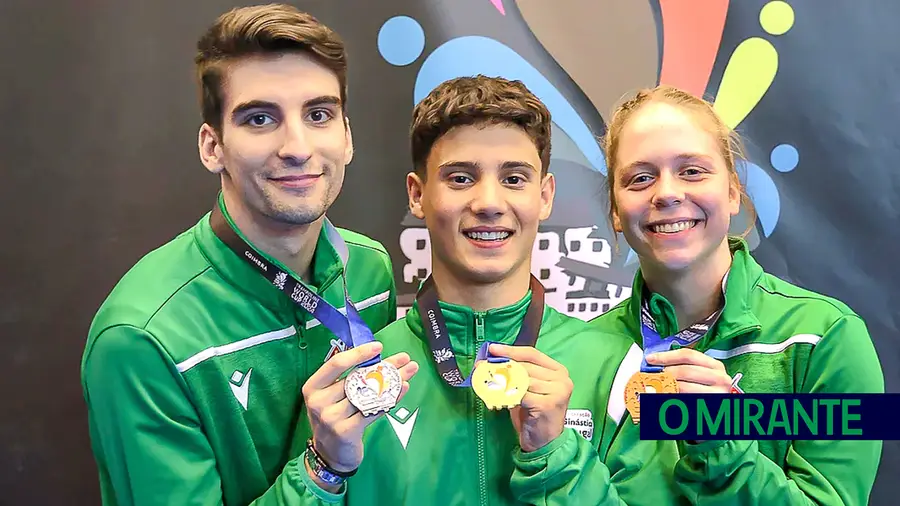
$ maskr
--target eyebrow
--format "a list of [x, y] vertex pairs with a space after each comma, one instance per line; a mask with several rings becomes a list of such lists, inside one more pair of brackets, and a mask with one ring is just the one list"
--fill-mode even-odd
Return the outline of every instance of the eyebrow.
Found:
[[[480, 170], [480, 166], [478, 163], [470, 161], [462, 161], [450, 160], [452, 161], [445, 162], [439, 165], [438, 169], [455, 168], [473, 170]], [[506, 170], [520, 168], [525, 168], [534, 171], [538, 170], [531, 164], [524, 161], [505, 161], [500, 165], [500, 170]]]
[[[273, 102], [262, 100], [251, 100], [237, 105], [233, 110], [231, 115], [233, 119], [242, 115], [251, 110], [276, 110], [280, 107]], [[340, 107], [342, 103], [340, 97], [329, 95], [324, 95], [309, 100], [304, 103], [305, 108], [327, 105], [331, 105]]]
[[[697, 153], [686, 153], [675, 156], [675, 160], [680, 163], [683, 163], [687, 161], [700, 160], [708, 163], [712, 160], [709, 156]], [[638, 160], [626, 166], [623, 170], [628, 171], [641, 166], [656, 166], [653, 163], [642, 160]]]

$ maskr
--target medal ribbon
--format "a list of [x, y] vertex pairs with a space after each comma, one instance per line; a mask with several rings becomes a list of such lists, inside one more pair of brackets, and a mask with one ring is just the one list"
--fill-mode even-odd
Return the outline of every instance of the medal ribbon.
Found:
[[[213, 231], [218, 238], [277, 288], [288, 296], [291, 301], [315, 318], [340, 339], [348, 349], [374, 341], [374, 335], [357, 311], [349, 296], [345, 280], [346, 268], [349, 252], [345, 242], [336, 229], [326, 218], [323, 225], [328, 240], [337, 252], [341, 260], [342, 268], [340, 279], [344, 294], [344, 307], [339, 310], [332, 305], [287, 270], [274, 264], [236, 233], [226, 220], [218, 205], [212, 209], [210, 223]], [[368, 361], [360, 364], [360, 368], [381, 362], [380, 354]]]
[[[442, 378], [452, 387], [471, 387], [472, 373], [463, 378], [452, 349], [449, 333], [438, 302], [437, 292], [430, 276], [421, 286], [416, 298], [419, 309], [419, 314], [424, 330], [429, 336], [428, 342], [432, 351], [432, 357]], [[531, 275], [530, 286], [532, 296], [522, 324], [514, 342], [514, 346], [534, 346], [537, 340], [542, 320], [544, 303], [544, 288], [535, 277]], [[487, 360], [492, 363], [508, 362], [509, 358], [493, 356], [488, 350], [490, 345], [497, 341], [485, 341], [478, 350], [475, 361]]]
[[715, 324], [724, 309], [724, 305], [702, 321], [694, 324], [672, 336], [664, 338], [659, 334], [649, 308], [648, 297], [643, 297], [641, 311], [641, 331], [643, 342], [644, 354], [641, 365], [641, 371], [648, 373], [657, 373], [663, 370], [662, 366], [648, 364], [645, 357], [654, 353], [669, 351], [674, 342], [684, 347], [692, 345], [702, 338]]

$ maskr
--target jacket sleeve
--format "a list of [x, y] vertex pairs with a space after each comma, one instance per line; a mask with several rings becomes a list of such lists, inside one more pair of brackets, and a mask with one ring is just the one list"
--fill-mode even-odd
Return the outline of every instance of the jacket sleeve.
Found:
[[565, 429], [562, 435], [545, 447], [530, 453], [522, 453], [520, 448], [513, 455], [515, 466], [511, 480], [512, 493], [519, 501], [536, 506], [569, 505], [621, 506], [643, 504], [665, 505], [674, 504], [675, 496], [671, 479], [672, 469], [677, 459], [677, 449], [674, 441], [641, 441], [637, 426], [624, 426], [611, 446], [609, 459], [604, 463], [591, 443], [571, 429]]
[[[763, 504], [767, 506], [822, 505], [865, 506], [872, 488], [881, 456], [882, 441], [845, 440], [817, 440], [795, 441], [788, 449], [784, 468], [762, 454], [756, 441], [732, 440], [728, 441], [708, 441], [693, 445], [685, 444], [685, 453], [675, 468], [675, 480], [682, 494], [697, 505]], [[884, 383], [881, 365], [864, 323], [857, 315], [846, 315], [832, 325], [812, 351], [802, 391], [812, 393], [884, 393]]]
[[[105, 503], [123, 506], [182, 505], [223, 505], [223, 490], [213, 451], [206, 437], [198, 415], [187, 395], [186, 388], [172, 361], [149, 333], [131, 326], [115, 326], [105, 330], [90, 343], [82, 364], [82, 386], [88, 409], [91, 441], [101, 478], [101, 491]], [[289, 462], [270, 488], [251, 504], [258, 506], [300, 506], [340, 503], [344, 494], [331, 494], [317, 487], [309, 476], [301, 457]]]

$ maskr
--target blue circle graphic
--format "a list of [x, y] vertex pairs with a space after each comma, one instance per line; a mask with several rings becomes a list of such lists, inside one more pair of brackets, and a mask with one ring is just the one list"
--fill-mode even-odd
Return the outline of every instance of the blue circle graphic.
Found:
[[383, 58], [389, 63], [396, 66], [405, 66], [415, 61], [423, 52], [425, 45], [425, 36], [424, 31], [420, 24], [412, 18], [407, 16], [396, 16], [389, 19], [384, 23], [379, 31], [377, 42], [378, 49]]
[[780, 172], [789, 172], [795, 169], [799, 162], [799, 154], [797, 149], [793, 146], [789, 144], [782, 144], [775, 147], [772, 151], [770, 156], [770, 160], [772, 167]]

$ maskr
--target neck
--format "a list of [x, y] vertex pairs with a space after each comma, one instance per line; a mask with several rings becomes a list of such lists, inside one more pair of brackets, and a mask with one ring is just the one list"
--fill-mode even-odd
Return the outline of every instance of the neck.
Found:
[[433, 259], [433, 268], [432, 275], [439, 300], [448, 303], [468, 307], [477, 312], [482, 312], [511, 305], [521, 300], [527, 293], [530, 287], [530, 271], [526, 269], [519, 269], [520, 272], [515, 272], [501, 280], [489, 283], [480, 283], [454, 275], [450, 270], [441, 265]]
[[731, 265], [731, 254], [726, 240], [723, 246], [717, 249], [710, 258], [699, 260], [686, 269], [676, 271], [668, 270], [660, 266], [641, 265], [641, 269], [646, 285], [650, 290], [663, 296], [674, 306], [678, 327], [682, 330], [704, 319], [722, 306], [722, 282]]
[[239, 199], [230, 197], [230, 192], [223, 192], [226, 208], [233, 222], [245, 237], [258, 249], [280, 262], [308, 283], [311, 278], [311, 265], [320, 231], [323, 225], [324, 216], [309, 224], [297, 225], [278, 222], [249, 209]]

